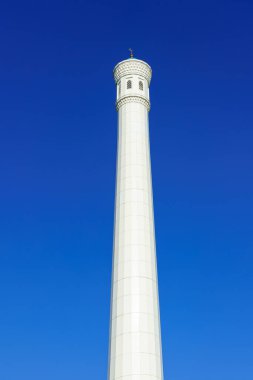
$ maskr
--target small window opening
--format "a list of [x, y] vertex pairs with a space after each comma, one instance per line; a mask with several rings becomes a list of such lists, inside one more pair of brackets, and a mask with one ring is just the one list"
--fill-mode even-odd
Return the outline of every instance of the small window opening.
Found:
[[139, 88], [142, 92], [143, 90], [143, 82], [141, 81], [139, 81]]
[[131, 89], [132, 88], [132, 84], [131, 80], [128, 80], [127, 83], [127, 89]]

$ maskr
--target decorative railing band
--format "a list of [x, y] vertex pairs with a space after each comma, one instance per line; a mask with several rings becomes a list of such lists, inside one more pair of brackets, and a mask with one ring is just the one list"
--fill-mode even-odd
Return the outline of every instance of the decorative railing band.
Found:
[[116, 108], [118, 112], [119, 108], [127, 103], [133, 103], [131, 102], [139, 103], [143, 105], [147, 108], [148, 111], [150, 111], [150, 106], [151, 108], [150, 102], [149, 100], [143, 97], [139, 96], [125, 96], [121, 98], [116, 102]]

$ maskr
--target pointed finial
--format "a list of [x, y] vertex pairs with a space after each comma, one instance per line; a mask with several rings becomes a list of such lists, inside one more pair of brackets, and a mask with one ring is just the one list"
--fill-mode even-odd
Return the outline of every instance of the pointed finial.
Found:
[[129, 49], [130, 53], [130, 58], [133, 58], [133, 51], [130, 47]]

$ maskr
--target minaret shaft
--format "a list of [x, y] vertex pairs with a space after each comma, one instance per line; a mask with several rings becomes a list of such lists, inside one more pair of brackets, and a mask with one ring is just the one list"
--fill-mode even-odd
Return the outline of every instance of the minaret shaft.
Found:
[[117, 86], [118, 132], [117, 177], [115, 211], [114, 248], [111, 311], [110, 349], [109, 356], [109, 380], [163, 380], [158, 291], [157, 278], [153, 204], [150, 157], [148, 116], [149, 106], [149, 84], [151, 77], [151, 68], [142, 61], [131, 59], [122, 62], [116, 66], [114, 73]]

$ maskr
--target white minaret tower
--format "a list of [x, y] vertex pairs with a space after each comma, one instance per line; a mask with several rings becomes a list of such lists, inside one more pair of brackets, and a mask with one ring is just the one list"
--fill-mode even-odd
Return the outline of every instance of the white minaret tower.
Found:
[[150, 66], [142, 60], [134, 59], [131, 51], [131, 58], [118, 63], [114, 69], [114, 77], [117, 88], [118, 135], [117, 178], [116, 190], [113, 269], [111, 304], [111, 318], [108, 380], [163, 380], [161, 340], [155, 242], [152, 188], [150, 158], [148, 113], [150, 109], [149, 88], [152, 72]]

